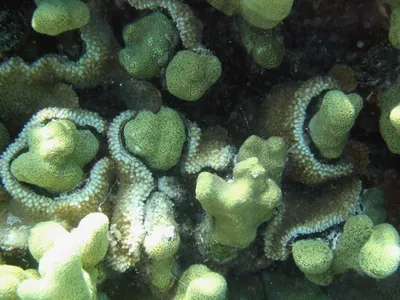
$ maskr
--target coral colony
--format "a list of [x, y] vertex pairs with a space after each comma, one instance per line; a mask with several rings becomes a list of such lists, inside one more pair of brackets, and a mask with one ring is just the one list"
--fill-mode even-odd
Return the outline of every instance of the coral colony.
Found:
[[206, 299], [400, 299], [398, 266], [400, 262], [400, 160], [400, 75], [400, 0], [364, 1], [258, 0], [19, 0], [2, 2], [0, 17], [0, 299], [86, 300], [95, 299], [168, 299], [183, 300]]

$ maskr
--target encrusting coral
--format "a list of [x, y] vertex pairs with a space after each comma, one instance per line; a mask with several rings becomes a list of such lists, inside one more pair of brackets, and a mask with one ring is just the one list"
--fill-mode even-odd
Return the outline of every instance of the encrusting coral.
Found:
[[81, 37], [85, 44], [84, 51], [78, 61], [73, 61], [62, 55], [49, 54], [41, 57], [31, 64], [24, 62], [22, 58], [15, 56], [0, 64], [0, 86], [2, 93], [0, 104], [0, 116], [2, 120], [13, 122], [24, 119], [38, 110], [50, 106], [56, 106], [66, 108], [78, 108], [78, 98], [71, 85], [85, 87], [97, 85], [110, 58], [110, 53], [114, 46], [114, 40], [110, 29], [104, 21], [102, 10], [96, 7], [91, 9], [91, 15], [90, 22], [80, 29]]
[[199, 172], [204, 168], [209, 167], [217, 171], [225, 170], [230, 164], [233, 159], [235, 152], [235, 148], [230, 143], [230, 139], [226, 130], [219, 126], [209, 127], [202, 132], [199, 126], [194, 122], [186, 120], [187, 134], [187, 148], [182, 157], [181, 165], [184, 172], [190, 174], [195, 174]]
[[[12, 198], [20, 204], [22, 209], [32, 218], [37, 218], [42, 221], [52, 219], [65, 221], [72, 225], [91, 212], [97, 211], [101, 203], [106, 199], [113, 168], [111, 160], [105, 157], [98, 160], [91, 169], [88, 182], [83, 180], [81, 170], [78, 166], [87, 163], [93, 156], [94, 147], [82, 157], [78, 158], [81, 150], [74, 148], [78, 146], [84, 146], [86, 142], [81, 140], [77, 145], [74, 135], [70, 136], [66, 139], [63, 131], [59, 132], [59, 124], [67, 125], [74, 133], [80, 132], [73, 127], [86, 127], [90, 128], [99, 134], [105, 134], [106, 126], [105, 120], [95, 113], [83, 110], [73, 110], [54, 108], [48, 108], [37, 112], [26, 125], [14, 142], [4, 151], [0, 159], [0, 173], [4, 187], [11, 194]], [[16, 165], [12, 168], [13, 163], [19, 164], [18, 159], [32, 154], [36, 162], [42, 163], [48, 158], [53, 165], [45, 165], [44, 169], [35, 171], [38, 177], [41, 173], [50, 171], [61, 180], [52, 183], [50, 177], [46, 182], [38, 181], [57, 193], [50, 195], [41, 193], [35, 186], [28, 186], [14, 177], [13, 172], [23, 172], [24, 162], [20, 160], [21, 166]], [[66, 186], [63, 178], [66, 174], [61, 164], [71, 160], [78, 164], [72, 167], [78, 167], [78, 173], [74, 173], [72, 184]], [[44, 137], [29, 142], [31, 131], [37, 130], [39, 138], [43, 133]], [[94, 136], [88, 131], [82, 131], [80, 138], [90, 138], [86, 141], [93, 141]], [[39, 151], [34, 154], [20, 152], [27, 151]], [[64, 159], [59, 154], [68, 154]], [[35, 184], [33, 177], [29, 182]], [[56, 129], [51, 128], [55, 123]], [[53, 122], [46, 123], [53, 120], [58, 120]], [[61, 191], [70, 193], [58, 193]]]

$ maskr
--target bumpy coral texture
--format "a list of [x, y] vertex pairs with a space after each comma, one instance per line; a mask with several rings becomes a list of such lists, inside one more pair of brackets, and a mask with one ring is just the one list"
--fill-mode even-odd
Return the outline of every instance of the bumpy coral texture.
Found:
[[123, 31], [123, 39], [126, 46], [119, 52], [119, 60], [121, 64], [127, 71], [130, 75], [136, 78], [150, 78], [160, 76], [162, 68], [168, 61], [168, 55], [172, 48], [174, 37], [174, 28], [171, 20], [158, 11], [148, 16], [144, 17], [137, 21], [126, 26]]
[[150, 167], [161, 170], [166, 170], [177, 164], [180, 158], [185, 138], [185, 129], [183, 121], [177, 112], [168, 108], [162, 108], [157, 114], [147, 111], [139, 112], [136, 117], [127, 123], [124, 128], [124, 135], [126, 146], [132, 154], [136, 155], [144, 159]]
[[347, 95], [338, 90], [331, 90], [326, 93], [323, 99], [320, 107], [318, 111], [311, 119], [309, 123], [309, 133], [312, 140], [324, 158], [332, 159], [340, 157], [342, 155], [348, 136], [350, 130], [353, 126], [356, 118], [362, 107], [362, 98], [356, 94], [351, 94]]
[[202, 299], [207, 300], [223, 300], [227, 299], [227, 283], [224, 277], [218, 273], [212, 271], [204, 265], [191, 265], [182, 275], [179, 281], [178, 291], [173, 299], [176, 300], [186, 300], [184, 299], [198, 300]]
[[177, 53], [167, 67], [166, 72], [166, 82], [168, 91], [173, 95], [183, 100], [190, 101], [195, 101], [201, 98], [206, 91], [218, 80], [221, 74], [221, 64], [218, 58], [211, 54], [202, 54], [187, 50], [182, 50]]
[[288, 174], [295, 180], [305, 184], [315, 184], [325, 182], [331, 179], [337, 178], [351, 174], [353, 171], [353, 165], [341, 159], [331, 162], [320, 159], [312, 150], [309, 144], [309, 138], [304, 129], [304, 125], [307, 115], [307, 108], [312, 100], [326, 90], [337, 89], [338, 83], [330, 77], [318, 77], [305, 82], [299, 86], [295, 84], [279, 86], [274, 89], [263, 103], [261, 125], [264, 133], [268, 136], [280, 136], [284, 138], [290, 150], [288, 154], [289, 160], [288, 164], [289, 168]]
[[264, 68], [269, 69], [273, 69], [279, 67], [283, 60], [285, 52], [285, 49], [283, 43], [277, 36], [273, 34], [271, 30], [263, 30], [255, 27], [242, 20], [237, 21], [240, 32], [242, 42], [248, 54], [254, 59], [255, 63]]
[[279, 137], [271, 137], [266, 140], [254, 135], [247, 138], [240, 148], [237, 154], [237, 163], [251, 157], [257, 157], [259, 160], [259, 162], [266, 171], [268, 177], [272, 179], [278, 184], [280, 183], [286, 160], [287, 151], [287, 147], [285, 142], [283, 138]]
[[70, 233], [66, 231], [60, 236], [45, 237], [46, 235], [57, 232], [51, 229], [52, 225], [46, 226], [39, 224], [36, 233], [31, 238], [29, 245], [33, 252], [38, 252], [35, 247], [43, 248], [40, 244], [41, 238], [49, 239], [53, 239], [52, 243], [48, 244], [49, 249], [42, 249], [43, 254], [40, 258], [39, 263], [39, 270], [40, 278], [24, 280], [18, 288], [17, 292], [20, 299], [52, 299], [79, 300], [96, 299], [96, 288], [98, 275], [98, 271], [94, 268], [105, 256], [108, 246], [108, 219], [103, 213], [93, 213], [88, 215], [80, 222], [79, 226]]
[[196, 197], [200, 202], [205, 211], [214, 218], [214, 239], [224, 245], [239, 248], [246, 248], [254, 240], [258, 226], [270, 218], [275, 208], [280, 204], [281, 196], [281, 190], [274, 181], [267, 176], [267, 172], [260, 164], [257, 158], [253, 157], [245, 160], [235, 165], [233, 173], [234, 178], [232, 182], [227, 182], [218, 176], [207, 172], [200, 173], [197, 179], [196, 188]]
[[387, 146], [391, 152], [396, 154], [400, 154], [400, 118], [399, 116], [400, 110], [398, 107], [400, 103], [398, 96], [400, 92], [400, 76], [394, 86], [385, 92], [381, 92], [378, 96], [378, 104], [381, 110], [381, 114], [379, 123], [380, 125], [380, 131], [383, 138]]
[[[113, 165], [110, 159], [105, 157], [98, 159], [89, 171], [89, 180], [84, 181], [81, 172], [82, 166], [92, 159], [97, 150], [97, 140], [87, 128], [101, 135], [105, 133], [105, 121], [97, 114], [83, 110], [73, 110], [54, 108], [49, 108], [40, 111], [31, 118], [17, 138], [3, 153], [0, 159], [0, 172], [5, 189], [11, 194], [14, 200], [18, 202], [29, 216], [41, 220], [62, 220], [73, 225], [87, 214], [96, 211], [104, 200], [108, 192], [110, 178], [112, 174]], [[12, 174], [12, 170], [17, 173], [23, 170], [28, 178], [35, 179], [30, 177], [31, 173], [37, 175], [41, 181], [51, 188], [56, 188], [59, 192], [68, 187], [74, 187], [80, 178], [79, 184], [76, 188], [68, 189], [68, 193], [59, 193], [51, 195], [32, 188], [20, 181]], [[65, 186], [65, 171], [64, 166], [74, 169], [72, 180]], [[19, 154], [28, 150], [34, 151], [24, 153], [26, 158], [18, 162]], [[32, 161], [37, 165], [37, 169], [30, 170]], [[31, 130], [36, 131], [36, 135], [29, 137]], [[33, 149], [29, 149], [29, 145], [34, 145]], [[79, 133], [80, 128], [87, 127]], [[52, 181], [54, 175], [58, 180]], [[13, 160], [16, 165], [12, 166]], [[53, 118], [58, 120], [52, 122]], [[88, 142], [93, 144], [88, 146]]]
[[[59, 120], [50, 122], [43, 126], [33, 127], [27, 133], [27, 137], [29, 147], [29, 151], [18, 156], [11, 164], [11, 172], [18, 180], [36, 185], [45, 188], [51, 192], [60, 193], [68, 191], [74, 188], [82, 181], [84, 173], [83, 168], [87, 163], [93, 159], [97, 152], [99, 147], [99, 143], [95, 136], [88, 130], [78, 130], [72, 122], [67, 120]], [[34, 170], [30, 167], [34, 165]]]
[[32, 20], [32, 28], [37, 32], [53, 36], [55, 36], [67, 31], [81, 28], [89, 22], [90, 16], [89, 8], [84, 3], [79, 0], [35, 0], [36, 5], [38, 6], [33, 15]]
[[[352, 217], [346, 222], [342, 233], [337, 244], [337, 248], [332, 250], [333, 256], [333, 260], [328, 247], [314, 246], [311, 251], [307, 251], [308, 246], [314, 242], [312, 240], [296, 242], [293, 249], [293, 254], [297, 265], [305, 274], [308, 279], [317, 284], [322, 285], [327, 285], [331, 283], [334, 275], [343, 273], [350, 269], [356, 270], [371, 277], [379, 279], [389, 276], [397, 270], [400, 260], [400, 239], [398, 233], [392, 225], [385, 223], [374, 226], [371, 220], [365, 215], [357, 215]], [[325, 258], [324, 268], [313, 269], [304, 268], [304, 262], [315, 261], [318, 256]], [[318, 254], [312, 254], [317, 250]]]

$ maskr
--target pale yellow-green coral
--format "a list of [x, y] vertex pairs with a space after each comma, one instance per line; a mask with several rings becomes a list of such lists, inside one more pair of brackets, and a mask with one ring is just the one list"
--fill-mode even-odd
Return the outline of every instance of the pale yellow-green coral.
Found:
[[133, 154], [143, 159], [150, 167], [161, 170], [166, 170], [177, 164], [180, 158], [185, 138], [185, 126], [183, 120], [177, 112], [169, 108], [163, 107], [157, 114], [147, 111], [141, 111], [131, 120], [124, 126], [123, 134], [127, 149]]
[[[322, 241], [304, 240], [295, 243], [293, 247], [293, 255], [296, 263], [310, 281], [320, 285], [330, 285], [334, 275], [343, 273], [350, 269], [352, 269], [377, 279], [381, 279], [389, 276], [397, 270], [400, 262], [400, 240], [398, 232], [392, 225], [385, 223], [374, 226], [371, 220], [365, 215], [360, 214], [352, 217], [348, 219], [344, 226], [343, 231], [337, 242], [337, 246], [331, 250], [326, 243], [322, 248]], [[324, 261], [323, 268], [304, 268], [304, 262], [315, 261], [317, 257], [322, 257]], [[313, 245], [310, 250], [310, 245]]]
[[339, 90], [331, 90], [326, 93], [318, 110], [311, 119], [308, 125], [310, 137], [323, 157], [330, 159], [338, 158], [342, 155], [348, 136], [350, 130], [353, 126], [356, 118], [362, 107], [362, 98], [356, 94], [347, 95]]
[[95, 136], [88, 130], [78, 130], [71, 121], [65, 120], [53, 120], [46, 124], [32, 127], [26, 134], [29, 150], [14, 159], [11, 165], [11, 172], [19, 181], [29, 183], [46, 189], [51, 192], [59, 193], [66, 192], [76, 187], [83, 179], [84, 172], [83, 169], [85, 165], [93, 159], [97, 152], [99, 147], [99, 143]]
[[287, 147], [285, 142], [283, 138], [279, 137], [271, 137], [265, 140], [255, 135], [253, 135], [247, 138], [240, 148], [237, 157], [237, 161], [239, 162], [251, 157], [257, 157], [260, 163], [267, 173], [267, 176], [272, 179], [278, 184], [280, 183], [286, 160], [287, 151]]
[[42, 249], [39, 251], [33, 250], [40, 242], [40, 236], [49, 234], [53, 234], [57, 231], [51, 230], [53, 222], [47, 226], [41, 226], [38, 230], [33, 238], [39, 238], [39, 241], [32, 241], [29, 246], [32, 251], [37, 253], [44, 250], [39, 262], [40, 279], [28, 279], [23, 281], [19, 286], [17, 291], [19, 298], [23, 300], [38, 299], [50, 299], [81, 300], [96, 299], [97, 295], [97, 280], [98, 272], [94, 268], [104, 257], [106, 253], [108, 245], [108, 226], [109, 222], [107, 216], [101, 213], [93, 213], [86, 216], [77, 227], [70, 233], [66, 232], [60, 236], [52, 236], [53, 242], [47, 250]]
[[91, 212], [97, 211], [106, 198], [112, 173], [113, 167], [111, 160], [105, 157], [96, 161], [90, 171], [89, 179], [87, 182], [82, 180], [81, 184], [67, 193], [52, 195], [54, 196], [44, 195], [19, 181], [11, 174], [11, 163], [20, 153], [28, 149], [28, 143], [27, 134], [33, 128], [42, 126], [52, 119], [67, 120], [73, 123], [77, 128], [82, 127], [90, 128], [99, 135], [105, 134], [106, 126], [105, 120], [95, 113], [83, 110], [73, 110], [54, 108], [49, 108], [40, 111], [35, 115], [30, 120], [16, 139], [4, 152], [0, 159], [0, 172], [5, 189], [10, 193], [14, 200], [16, 200], [30, 217], [42, 220], [62, 220], [72, 225], [79, 221], [82, 217]]
[[303, 273], [314, 274], [320, 274], [327, 271], [329, 269], [333, 259], [333, 253], [328, 244], [320, 240], [309, 240], [305, 239], [294, 243], [292, 249], [292, 253], [294, 260], [296, 264]]
[[34, 0], [37, 7], [32, 17], [32, 28], [37, 32], [53, 36], [55, 36], [67, 31], [81, 28], [89, 22], [90, 16], [89, 8], [84, 3], [79, 0]]
[[117, 168], [119, 180], [118, 190], [113, 201], [113, 211], [111, 219], [110, 232], [110, 249], [107, 255], [107, 260], [113, 269], [119, 272], [123, 272], [132, 267], [141, 259], [141, 249], [145, 235], [144, 223], [145, 201], [154, 187], [152, 174], [143, 162], [127, 151], [123, 142], [123, 129], [126, 123], [135, 117], [136, 113], [131, 111], [125, 111], [112, 120], [108, 130], [108, 144], [111, 157], [115, 161]]
[[337, 178], [351, 174], [353, 171], [353, 164], [342, 159], [339, 159], [331, 162], [318, 158], [309, 145], [309, 137], [304, 127], [304, 123], [307, 117], [307, 109], [311, 101], [327, 90], [338, 89], [338, 83], [333, 79], [329, 77], [318, 77], [299, 84], [282, 85], [275, 87], [265, 100], [261, 108], [260, 126], [263, 133], [267, 136], [280, 136], [284, 138], [288, 146], [288, 173], [291, 178], [299, 182], [310, 185], [325, 182], [331, 179]]
[[399, 96], [400, 90], [400, 78], [399, 76], [396, 82], [393, 87], [386, 91], [382, 92], [378, 94], [378, 104], [381, 110], [381, 115], [379, 121], [381, 134], [387, 146], [391, 152], [396, 154], [400, 154], [400, 116], [399, 118], [400, 110], [399, 106], [400, 104], [400, 100]]
[[204, 265], [197, 264], [189, 267], [182, 275], [179, 281], [179, 284], [177, 292], [173, 300], [223, 300], [227, 299], [227, 283], [224, 277], [218, 273], [212, 271]]
[[258, 226], [269, 219], [272, 215], [276, 207], [280, 205], [281, 197], [281, 190], [273, 180], [269, 178], [266, 171], [255, 157], [251, 157], [235, 165], [233, 172], [233, 181], [228, 182], [216, 175], [206, 172], [200, 173], [197, 179], [196, 186], [196, 197], [200, 202], [204, 210], [214, 218], [214, 229], [213, 233], [214, 239], [223, 245], [239, 248], [246, 248], [254, 240]]
[[149, 259], [150, 278], [153, 286], [160, 291], [166, 291], [171, 288], [174, 282], [174, 275], [175, 255], [178, 250], [180, 243], [179, 229], [174, 217], [174, 213], [173, 204], [170, 199], [160, 192], [153, 192], [146, 202], [145, 215], [145, 224], [146, 236], [143, 242], [144, 249]]
[[126, 25], [123, 31], [123, 36], [125, 47], [119, 52], [119, 62], [127, 71], [132, 76], [136, 78], [150, 78], [160, 76], [163, 67], [167, 64], [169, 54], [173, 48], [174, 34], [174, 28], [171, 20], [159, 12], [155, 12], [133, 23]]
[[166, 71], [166, 83], [168, 91], [173, 95], [183, 100], [190, 101], [195, 101], [201, 98], [206, 92], [219, 78], [222, 71], [220, 62], [218, 58], [210, 53], [197, 53], [193, 51], [183, 50], [176, 54], [168, 65]]

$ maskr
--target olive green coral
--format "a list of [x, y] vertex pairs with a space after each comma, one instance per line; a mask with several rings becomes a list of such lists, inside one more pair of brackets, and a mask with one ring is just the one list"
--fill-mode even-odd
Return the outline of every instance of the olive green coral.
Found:
[[217, 57], [208, 53], [199, 53], [187, 50], [179, 51], [168, 65], [166, 71], [166, 83], [168, 91], [173, 95], [183, 100], [190, 101], [195, 101], [201, 98], [206, 91], [218, 80], [221, 74], [221, 63]]
[[327, 271], [329, 269], [333, 259], [333, 253], [328, 244], [320, 240], [313, 240], [301, 240], [294, 243], [292, 249], [292, 253], [294, 260], [296, 264], [303, 273], [314, 274], [320, 274]]
[[[106, 122], [98, 114], [84, 110], [73, 110], [54, 108], [48, 108], [38, 112], [37, 114], [33, 116], [16, 139], [3, 153], [0, 159], [0, 172], [5, 189], [10, 193], [14, 200], [16, 200], [31, 218], [37, 218], [40, 220], [61, 220], [73, 224], [89, 213], [97, 210], [100, 204], [104, 202], [107, 194], [112, 173], [113, 165], [110, 159], [104, 157], [95, 162], [93, 166], [90, 170], [90, 174], [87, 181], [81, 180], [79, 185], [65, 193], [54, 195], [50, 195], [21, 182], [12, 174], [11, 170], [12, 162], [22, 153], [28, 151], [29, 147], [28, 138], [30, 131], [35, 128], [45, 127], [47, 123], [52, 126], [63, 120], [62, 124], [67, 124], [72, 131], [85, 128], [80, 138], [86, 138], [88, 132], [85, 132], [88, 129], [99, 134], [105, 134], [106, 126]], [[57, 145], [52, 145], [52, 142], [59, 140], [57, 139], [48, 139], [49, 143], [45, 143], [35, 149], [40, 149], [41, 153], [50, 150], [47, 154], [50, 158], [53, 154], [53, 161], [60, 159], [53, 150], [57, 149]], [[90, 132], [88, 141], [81, 141], [79, 145], [86, 145], [92, 150], [80, 149], [83, 153], [87, 153], [74, 162], [78, 165], [82, 165], [87, 159], [92, 158], [94, 153], [92, 146], [85, 144], [93, 138]], [[70, 126], [72, 122], [76, 128]], [[56, 123], [51, 122], [56, 119]], [[45, 176], [47, 174], [39, 173]], [[45, 179], [49, 181], [52, 179]]]
[[287, 151], [287, 147], [285, 142], [283, 138], [279, 137], [271, 137], [265, 140], [255, 135], [253, 135], [247, 138], [240, 148], [237, 157], [237, 161], [239, 162], [251, 157], [258, 157], [260, 164], [264, 167], [267, 172], [267, 176], [272, 179], [278, 184], [280, 183], [282, 175], [285, 166]]
[[179, 284], [177, 292], [173, 300], [223, 300], [227, 299], [227, 283], [224, 277], [218, 273], [212, 271], [204, 265], [197, 264], [189, 267], [182, 275], [179, 281]]
[[204, 210], [214, 218], [214, 226], [213, 235], [215, 240], [224, 245], [239, 248], [246, 248], [254, 240], [258, 226], [269, 219], [272, 215], [275, 209], [281, 202], [281, 190], [273, 180], [269, 178], [266, 170], [262, 167], [257, 158], [251, 157], [235, 165], [233, 172], [234, 181], [228, 182], [216, 175], [206, 172], [200, 173], [197, 179], [196, 186], [196, 197], [200, 202]]
[[270, 30], [263, 30], [259, 28], [253, 26], [242, 20], [238, 20], [237, 22], [240, 32], [242, 42], [247, 52], [254, 60], [254, 62], [263, 68], [268, 69], [273, 69], [279, 67], [282, 62], [284, 57], [285, 51], [284, 45], [280, 38]]
[[398, 96], [400, 92], [400, 78], [399, 76], [396, 82], [393, 87], [386, 91], [382, 92], [378, 94], [378, 104], [381, 110], [381, 114], [379, 122], [380, 126], [380, 131], [383, 138], [387, 146], [391, 152], [396, 154], [400, 154], [400, 105], [400, 100]]
[[126, 25], [123, 31], [123, 39], [126, 46], [119, 52], [119, 61], [131, 76], [138, 78], [150, 78], [160, 76], [162, 68], [167, 63], [169, 53], [173, 47], [174, 33], [174, 28], [171, 20], [158, 11], [148, 16], [141, 18], [139, 21]]
[[330, 90], [325, 95], [317, 113], [312, 117], [309, 123], [309, 133], [312, 140], [320, 152], [323, 157], [330, 159], [337, 158], [342, 155], [347, 139], [350, 130], [353, 126], [355, 120], [362, 107], [362, 98], [356, 94], [347, 95], [339, 90]]
[[[96, 299], [98, 272], [94, 267], [103, 259], [106, 253], [108, 245], [108, 217], [101, 213], [92, 213], [83, 218], [78, 227], [70, 233], [66, 232], [60, 236], [51, 236], [54, 240], [47, 250], [45, 250], [39, 261], [39, 279], [28, 279], [23, 281], [19, 286], [17, 292], [19, 297], [24, 300], [33, 299], [52, 299], [79, 300]], [[46, 235], [51, 226], [42, 226], [34, 236], [35, 240], [30, 241], [29, 247], [35, 252], [34, 248], [40, 245], [40, 237]], [[50, 234], [56, 231], [50, 230]]]
[[35, 0], [35, 4], [38, 6], [33, 15], [31, 24], [35, 31], [48, 35], [55, 36], [67, 31], [81, 28], [89, 22], [90, 16], [89, 8], [84, 3], [79, 0]]
[[[396, 271], [400, 262], [400, 238], [398, 233], [392, 225], [384, 223], [374, 226], [371, 220], [365, 215], [356, 215], [348, 219], [343, 228], [343, 232], [339, 238], [337, 243], [332, 250], [326, 244], [322, 246], [323, 241], [318, 241], [308, 240], [296, 242], [293, 247], [293, 254], [295, 261], [298, 266], [305, 274], [308, 279], [317, 284], [322, 285], [330, 285], [334, 275], [343, 273], [350, 269], [352, 269], [378, 279], [388, 277]], [[304, 262], [314, 261], [321, 256], [324, 260], [323, 268], [304, 268]], [[312, 249], [307, 251], [308, 245], [313, 245]]]
[[[20, 181], [36, 185], [46, 189], [51, 192], [60, 193], [68, 191], [80, 184], [83, 179], [84, 172], [83, 169], [86, 164], [93, 159], [97, 152], [99, 147], [99, 143], [95, 136], [88, 130], [78, 130], [71, 121], [65, 120], [53, 120], [43, 126], [32, 127], [26, 134], [29, 151], [18, 156], [11, 164], [11, 173]], [[32, 169], [32, 164], [36, 167]]]
[[150, 167], [161, 170], [166, 170], [177, 164], [181, 155], [182, 150], [185, 139], [185, 127], [183, 121], [177, 112], [169, 108], [162, 108], [157, 114], [147, 111], [142, 111], [138, 113], [136, 117], [127, 123], [124, 127], [124, 136], [127, 149], [133, 154], [143, 158]]

